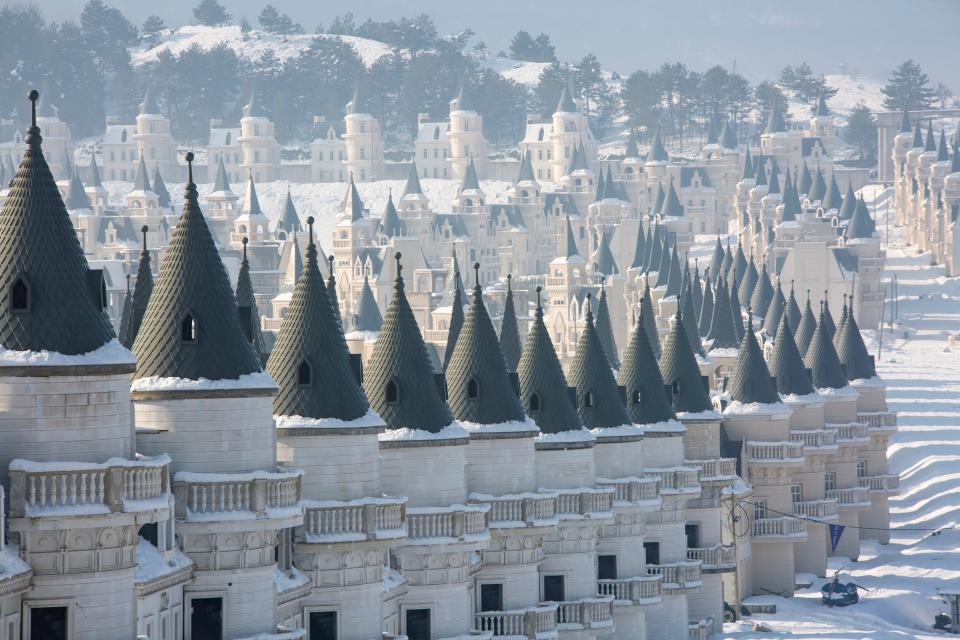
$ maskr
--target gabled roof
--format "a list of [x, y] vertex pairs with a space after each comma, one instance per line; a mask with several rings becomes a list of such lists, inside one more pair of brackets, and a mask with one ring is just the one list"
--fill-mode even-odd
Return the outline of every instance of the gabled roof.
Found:
[[596, 250], [593, 257], [594, 272], [605, 275], [612, 275], [619, 274], [620, 270], [613, 256], [609, 243], [609, 239], [605, 228], [600, 229], [600, 236]]
[[755, 263], [752, 254], [748, 263], [738, 284], [738, 298], [748, 300], [751, 298], [755, 286], [759, 279], [759, 275], [756, 269]]
[[8, 303], [0, 304], [0, 346], [13, 351], [51, 351], [71, 355], [83, 354], [97, 349], [116, 337], [102, 305], [101, 291], [91, 289], [91, 272], [55, 182], [42, 152], [42, 139], [35, 115], [37, 91], [30, 91], [34, 114], [25, 140], [27, 149], [11, 183], [0, 214], [0, 293], [3, 301], [11, 301], [18, 282], [26, 286], [26, 312], [13, 311]]
[[284, 208], [277, 226], [277, 230], [284, 230], [291, 233], [303, 230], [299, 215], [292, 200], [290, 187], [288, 187]]
[[362, 417], [370, 406], [351, 368], [350, 357], [343, 335], [333, 315], [318, 264], [317, 248], [313, 241], [312, 217], [307, 220], [310, 227], [310, 240], [307, 250], [307, 259], [295, 287], [266, 368], [279, 385], [279, 391], [273, 403], [274, 415], [299, 416], [316, 419], [333, 418], [347, 421]]
[[501, 324], [499, 343], [508, 371], [515, 372], [517, 368], [522, 351], [521, 340], [520, 340], [512, 288], [512, 276], [508, 273], [507, 278], [508, 284]]
[[522, 404], [529, 415], [536, 423], [543, 433], [559, 433], [564, 431], [581, 429], [583, 424], [569, 393], [566, 380], [551, 339], [543, 320], [543, 311], [540, 300], [541, 287], [537, 286], [537, 306], [530, 332], [525, 342], [517, 370]]
[[655, 358], [659, 359], [661, 352], [661, 347], [658, 327], [657, 329], [656, 318], [652, 304], [652, 299], [649, 284], [645, 284], [640, 306], [640, 324], [642, 324], [647, 335], [648, 342], [654, 354]]
[[710, 330], [715, 306], [713, 288], [708, 276], [706, 281], [706, 285], [703, 290], [703, 296], [698, 319], [698, 324], [700, 336], [705, 339]]
[[[454, 416], [459, 420], [481, 424], [495, 424], [524, 420], [524, 413], [510, 380], [505, 362], [494, 327], [482, 299], [482, 289], [478, 282], [473, 291], [472, 300], [445, 371], [449, 406]], [[479, 262], [473, 266], [479, 271]]]
[[851, 300], [850, 307], [847, 318], [838, 334], [836, 347], [839, 360], [844, 366], [847, 380], [869, 379], [877, 376], [873, 358], [868, 353], [853, 313], [853, 305]]
[[847, 386], [848, 382], [826, 326], [825, 314], [821, 310], [820, 319], [804, 358], [804, 365], [811, 370], [811, 378], [814, 385], [817, 389], [830, 388], [842, 388]]
[[382, 326], [383, 318], [369, 283], [368, 277], [364, 274], [364, 281], [357, 307], [357, 311], [354, 317], [354, 329], [358, 331], [367, 332], [379, 332]]
[[141, 229], [143, 236], [135, 284], [131, 300], [131, 307], [129, 324], [126, 333], [126, 340], [122, 342], [127, 348], [131, 348], [138, 334], [153, 290], [154, 284], [151, 268], [151, 257], [146, 245], [148, 227], [144, 225]]
[[655, 137], [650, 149], [645, 157], [646, 162], [665, 162], [669, 161], [669, 156], [662, 142], [662, 141], [659, 129], [655, 135]]
[[228, 380], [261, 370], [260, 361], [241, 324], [235, 296], [213, 238], [198, 204], [196, 187], [192, 178], [193, 153], [187, 153], [189, 179], [185, 187], [183, 211], [174, 230], [133, 348], [138, 361], [135, 378], [156, 377], [175, 377], [193, 380]]
[[679, 309], [675, 316], [662, 353], [659, 360], [659, 365], [664, 383], [671, 388], [671, 401], [676, 412], [702, 412], [712, 409], [706, 385], [700, 373], [694, 353], [690, 348], [690, 344]]
[[250, 267], [247, 255], [247, 238], [243, 238], [243, 254], [235, 291], [237, 304], [242, 323], [248, 323], [249, 326], [244, 327], [245, 331], [259, 358], [263, 361], [268, 354], [265, 345], [261, 329], [261, 322], [250, 274]]
[[771, 404], [779, 402], [780, 398], [760, 348], [753, 331], [752, 322], [748, 317], [747, 325], [740, 343], [737, 358], [727, 385], [727, 390], [733, 400], [746, 404], [758, 403], [763, 404]]
[[712, 188], [713, 186], [708, 173], [704, 167], [680, 167], [680, 188], [689, 188], [693, 185], [694, 177], [699, 177], [701, 187], [706, 188]]
[[588, 428], [609, 428], [631, 423], [627, 413], [602, 344], [594, 325], [593, 315], [588, 304], [584, 329], [578, 342], [576, 352], [569, 368], [569, 381], [571, 386], [576, 388], [577, 405], [582, 420]]
[[218, 159], [218, 166], [213, 189], [213, 193], [220, 192], [225, 192], [232, 193], [227, 173], [223, 161], [222, 153]]
[[608, 363], [614, 370], [619, 369], [620, 364], [617, 346], [611, 323], [611, 318], [606, 296], [605, 287], [601, 285], [601, 289], [598, 302], [597, 309], [595, 329], [598, 336]]
[[790, 329], [788, 316], [784, 313], [778, 326], [769, 361], [769, 372], [775, 379], [779, 394], [803, 396], [814, 392], [814, 388], [804, 366], [802, 358]]
[[449, 365], [461, 330], [463, 325], [465, 316], [463, 309], [463, 304], [461, 288], [461, 277], [459, 271], [454, 274], [454, 287], [453, 298], [451, 302], [451, 315], [448, 327], [447, 340], [445, 348], [443, 363], [443, 369], [445, 372]]
[[[402, 276], [398, 276], [394, 282], [394, 295], [387, 310], [382, 327], [366, 367], [364, 387], [371, 406], [384, 420], [388, 427], [418, 429], [436, 433], [453, 422], [453, 416], [439, 393], [428, 354], [415, 318], [406, 298]], [[394, 256], [398, 263], [397, 269], [400, 274], [400, 252]]]
[[729, 120], [725, 120], [720, 135], [719, 141], [722, 148], [729, 149], [736, 149], [738, 145], [735, 131], [731, 125]]
[[786, 312], [786, 300], [782, 290], [781, 284], [778, 279], [775, 291], [764, 317], [763, 329], [767, 336], [774, 336], [781, 318]]
[[717, 282], [713, 299], [712, 313], [708, 325], [708, 329], [705, 339], [712, 342], [711, 349], [722, 348], [726, 349], [735, 348], [739, 345], [739, 336], [735, 326], [736, 321], [731, 306], [728, 284], [724, 278], [720, 278]]
[[667, 394], [654, 351], [649, 340], [648, 333], [644, 328], [647, 323], [646, 312], [641, 305], [641, 315], [634, 327], [620, 368], [617, 375], [617, 383], [625, 389], [627, 411], [631, 422], [638, 424], [652, 424], [676, 418], [670, 398]]
[[417, 171], [415, 161], [412, 161], [401, 197], [413, 194], [423, 194], [421, 185]]
[[91, 208], [91, 202], [85, 191], [84, 187], [75, 166], [71, 172], [70, 183], [67, 196], [66, 204], [67, 210], [86, 209]]
[[151, 186], [143, 156], [141, 155], [134, 181], [132, 191], [139, 191], [148, 192], [152, 191]]

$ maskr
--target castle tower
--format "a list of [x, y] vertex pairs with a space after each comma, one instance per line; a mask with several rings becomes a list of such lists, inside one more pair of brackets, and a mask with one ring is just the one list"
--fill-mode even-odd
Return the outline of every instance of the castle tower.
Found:
[[368, 100], [358, 84], [351, 100], [346, 106], [344, 142], [346, 154], [347, 169], [355, 179], [363, 182], [379, 178], [383, 160], [382, 136], [379, 123], [370, 112]]
[[449, 161], [451, 165], [453, 179], [462, 179], [466, 172], [471, 159], [475, 168], [480, 177], [485, 177], [487, 170], [487, 143], [483, 134], [483, 118], [477, 111], [471, 99], [470, 90], [462, 83], [456, 97], [450, 101], [449, 126], [447, 133], [450, 149]]
[[38, 105], [36, 125], [44, 132], [44, 140], [45, 156], [49, 158], [48, 165], [56, 180], [61, 181], [69, 180], [73, 169], [73, 164], [70, 158], [73, 146], [69, 128], [65, 121], [59, 117], [59, 97], [53, 95], [52, 91], [45, 91]]
[[583, 161], [588, 167], [595, 162], [597, 155], [597, 144], [590, 132], [586, 117], [579, 110], [574, 100], [575, 94], [572, 86], [568, 83], [563, 89], [555, 111], [552, 117], [552, 127], [550, 135], [552, 148], [552, 174], [555, 180], [569, 173], [567, 169], [571, 162], [578, 147], [582, 144], [585, 152]]
[[577, 291], [586, 281], [586, 262], [579, 252], [568, 214], [566, 221], [566, 228], [556, 256], [550, 263], [545, 290], [549, 305], [549, 312], [547, 326], [557, 347], [558, 354], [561, 360], [566, 360], [573, 355], [573, 349], [578, 337], [574, 321], [576, 314], [577, 301], [576, 296]]
[[148, 87], [136, 118], [136, 125], [133, 137], [136, 144], [138, 156], [145, 159], [152, 165], [158, 167], [162, 174], [173, 180], [179, 180], [182, 173], [176, 156], [177, 150], [177, 145], [171, 134], [171, 127], [170, 120], [161, 113], [153, 94]]
[[238, 140], [242, 155], [241, 170], [251, 174], [254, 180], [267, 182], [276, 179], [280, 163], [280, 145], [276, 140], [274, 123], [267, 118], [261, 107], [255, 89], [251, 94], [250, 100], [243, 108], [240, 123], [240, 134]]
[[826, 100], [822, 92], [818, 97], [817, 104], [810, 122], [810, 130], [812, 134], [820, 138], [827, 153], [831, 155], [835, 146], [836, 138], [836, 132], [834, 119], [832, 113], [826, 104]]
[[223, 247], [229, 242], [233, 222], [240, 213], [238, 206], [239, 197], [232, 190], [222, 156], [217, 157], [217, 170], [212, 191], [206, 198], [208, 215], [208, 224], [218, 244]]

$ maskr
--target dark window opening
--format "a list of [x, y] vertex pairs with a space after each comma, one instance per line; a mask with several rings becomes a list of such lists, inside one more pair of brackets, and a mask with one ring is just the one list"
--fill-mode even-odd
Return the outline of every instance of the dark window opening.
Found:
[[309, 640], [337, 640], [337, 612], [331, 611], [311, 611], [309, 615], [308, 627], [309, 631]]
[[30, 607], [30, 640], [67, 640], [68, 634], [68, 611], [66, 606], [58, 607]]
[[632, 404], [637, 405], [641, 405], [643, 398], [641, 390], [637, 389], [632, 392], [631, 397]]
[[399, 387], [395, 381], [392, 380], [387, 382], [385, 389], [385, 401], [388, 403], [397, 403], [399, 400]]
[[29, 310], [29, 291], [27, 285], [23, 280], [18, 278], [14, 283], [11, 292], [10, 306], [12, 311], [25, 311]]
[[543, 578], [543, 601], [548, 602], [560, 602], [565, 600], [564, 575], [545, 575]]
[[700, 548], [700, 524], [685, 524], [685, 531], [687, 548]]
[[140, 528], [138, 532], [139, 537], [146, 539], [149, 542], [155, 547], [159, 548], [158, 539], [158, 523], [147, 523]]
[[533, 393], [530, 397], [528, 403], [528, 409], [530, 413], [541, 411], [541, 401], [540, 397], [537, 393]]
[[480, 611], [486, 612], [489, 611], [503, 611], [503, 584], [482, 584], [480, 587]]
[[306, 361], [302, 361], [298, 367], [297, 376], [298, 385], [303, 386], [310, 386], [312, 383], [312, 370], [310, 364]]
[[197, 327], [195, 319], [191, 314], [187, 314], [182, 321], [181, 326], [181, 340], [184, 342], [196, 342], [197, 338]]
[[467, 393], [468, 399], [475, 399], [479, 398], [479, 385], [476, 379], [472, 378], [468, 381], [467, 388]]
[[616, 555], [598, 555], [598, 579], [605, 580], [614, 580], [618, 578], [617, 571], [617, 559]]
[[195, 598], [191, 599], [190, 621], [192, 638], [202, 638], [206, 640], [218, 640], [222, 638], [223, 632], [223, 602], [221, 597], [211, 597], [207, 598]]
[[592, 408], [594, 406], [594, 402], [592, 392], [587, 391], [584, 397], [584, 406], [588, 408]]
[[109, 301], [105, 279], [101, 278], [100, 287], [100, 306], [101, 310], [107, 309], [109, 305]]
[[407, 609], [405, 613], [405, 634], [409, 640], [431, 640], [431, 613], [429, 609]]
[[656, 565], [660, 564], [660, 546], [659, 542], [645, 542], [643, 543], [645, 554], [645, 561], [647, 565]]

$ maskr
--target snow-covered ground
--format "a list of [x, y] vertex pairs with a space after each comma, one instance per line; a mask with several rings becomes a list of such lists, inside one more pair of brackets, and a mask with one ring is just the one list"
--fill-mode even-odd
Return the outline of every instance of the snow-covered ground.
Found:
[[[936, 590], [960, 588], [960, 530], [956, 529], [960, 513], [960, 353], [949, 346], [948, 337], [960, 331], [960, 280], [945, 277], [942, 267], [929, 265], [929, 257], [903, 245], [903, 232], [893, 228], [891, 222], [887, 277], [896, 274], [899, 284], [899, 324], [891, 336], [886, 326], [878, 372], [888, 384], [889, 409], [899, 412], [899, 432], [892, 437], [888, 453], [891, 473], [900, 473], [901, 495], [890, 499], [892, 535], [890, 545], [863, 542], [861, 559], [856, 563], [831, 560], [831, 568], [843, 568], [842, 575], [870, 590], [862, 593], [859, 605], [832, 610], [820, 604], [821, 579], [792, 599], [776, 598], [778, 614], [754, 616], [773, 632], [752, 632], [749, 623], [727, 624], [722, 639], [824, 639], [869, 638], [876, 640], [945, 637], [931, 628], [935, 613], [948, 610]], [[885, 234], [886, 192], [867, 189], [867, 197], [878, 204], [878, 229]], [[867, 344], [876, 354], [876, 333], [871, 334]]]

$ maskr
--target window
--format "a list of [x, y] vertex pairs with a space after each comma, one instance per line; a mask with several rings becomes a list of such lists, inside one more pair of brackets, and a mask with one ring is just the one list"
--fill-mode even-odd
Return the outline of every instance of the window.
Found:
[[310, 364], [306, 361], [302, 361], [299, 366], [297, 373], [298, 386], [310, 386], [312, 383], [312, 370]]
[[254, 153], [254, 161], [255, 163], [259, 163], [260, 161], [260, 152], [255, 150]]
[[484, 612], [493, 611], [503, 611], [503, 584], [480, 584], [480, 611]]
[[867, 477], [868, 473], [868, 464], [866, 460], [861, 460], [857, 462], [857, 478], [863, 478]]
[[584, 396], [584, 406], [587, 408], [592, 408], [594, 405], [594, 401], [592, 393], [593, 392], [587, 391]]
[[361, 120], [359, 124], [360, 128], [360, 133], [362, 134], [366, 133], [366, 122], [362, 120]]
[[560, 602], [565, 600], [565, 588], [563, 575], [545, 575], [543, 578], [543, 601], [550, 602]]
[[308, 636], [309, 640], [337, 640], [337, 612], [333, 611], [310, 611], [308, 617]]
[[12, 312], [25, 312], [29, 311], [29, 289], [23, 278], [18, 278], [14, 283], [11, 289], [10, 300], [10, 307]]
[[385, 386], [385, 400], [387, 403], [394, 404], [399, 402], [399, 387], [396, 381], [390, 379]]
[[613, 580], [617, 579], [617, 559], [616, 555], [598, 555], [597, 561], [598, 569], [598, 579], [603, 580]]
[[634, 389], [631, 395], [631, 400], [632, 404], [638, 406], [642, 405], [643, 397], [641, 389]]
[[111, 161], [115, 161], [115, 152], [113, 151], [111, 151], [109, 155]]
[[803, 502], [803, 490], [802, 485], [796, 484], [790, 487], [792, 503]]
[[405, 626], [404, 631], [409, 640], [431, 640], [431, 613], [429, 609], [406, 609], [404, 618]]
[[660, 542], [644, 542], [643, 544], [645, 555], [645, 564], [650, 565], [656, 565], [660, 564]]
[[479, 399], [479, 383], [475, 378], [471, 378], [467, 384], [467, 395], [468, 399]]
[[700, 525], [696, 523], [689, 523], [685, 525], [684, 531], [685, 529], [686, 544], [687, 548], [698, 548], [701, 546], [700, 537]]
[[766, 500], [757, 499], [754, 503], [754, 520], [761, 520], [767, 518], [767, 505]]
[[832, 491], [836, 489], [836, 472], [826, 472], [824, 478], [824, 487], [825, 491]]
[[365, 148], [363, 147], [361, 147], [359, 151], [360, 151], [360, 159], [365, 159]]
[[196, 342], [197, 338], [197, 326], [195, 318], [191, 314], [187, 314], [183, 319], [181, 323], [181, 340], [184, 342]]
[[30, 607], [30, 638], [40, 640], [66, 640], [68, 636], [68, 610], [66, 606], [59, 606], [55, 607]]
[[146, 523], [139, 529], [138, 534], [139, 537], [143, 538], [159, 549], [158, 538], [158, 527], [157, 523]]
[[190, 637], [194, 640], [221, 639], [223, 632], [223, 599], [218, 597], [195, 598], [190, 600]]
[[155, 160], [156, 158], [156, 149], [155, 147], [151, 147], [149, 151], [149, 155], [151, 160]]
[[540, 397], [538, 393], [532, 393], [528, 401], [528, 412], [531, 413], [537, 412], [541, 410], [541, 401]]

